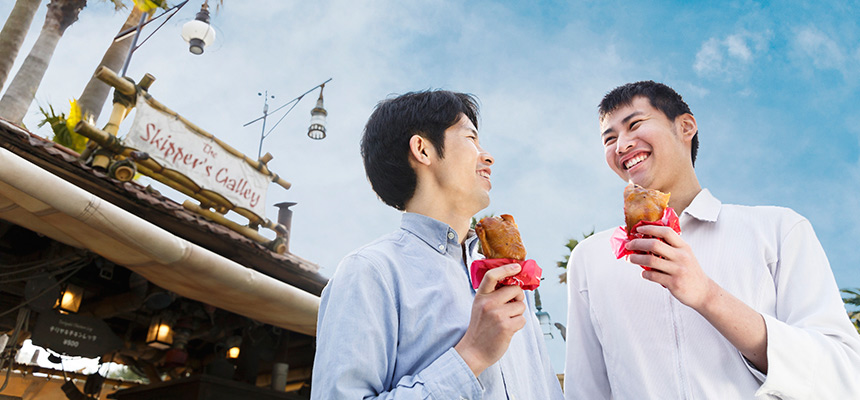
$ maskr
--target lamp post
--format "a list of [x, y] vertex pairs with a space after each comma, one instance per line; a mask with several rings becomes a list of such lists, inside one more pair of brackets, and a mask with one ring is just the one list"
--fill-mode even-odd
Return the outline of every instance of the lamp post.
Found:
[[534, 293], [535, 299], [535, 306], [537, 310], [536, 314], [539, 324], [544, 335], [550, 337], [548, 338], [553, 338], [552, 331], [551, 332], [552, 324], [551, 319], [548, 313], [542, 310], [542, 306], [540, 296], [538, 289], [535, 289]]
[[[311, 120], [308, 135], [311, 139], [320, 140], [326, 137], [326, 120], [327, 112], [324, 107], [323, 98], [323, 91], [325, 84], [332, 80], [332, 77], [317, 85], [272, 111], [268, 112], [268, 102], [269, 96], [267, 90], [264, 95], [258, 92], [258, 95], [264, 96], [264, 102], [263, 115], [255, 119], [244, 124], [244, 128], [258, 121], [263, 120], [261, 136], [258, 152], [258, 160], [262, 155], [262, 146], [264, 140], [277, 126], [295, 107], [302, 99], [306, 95], [320, 87], [320, 94], [315, 107], [311, 112]], [[266, 130], [266, 120], [268, 116], [279, 111], [287, 106], [291, 106], [287, 110], [268, 132]]]
[[[143, 13], [137, 25], [122, 32], [117, 35], [114, 40], [116, 42], [126, 39], [132, 35], [133, 39], [121, 71], [120, 76], [126, 76], [127, 69], [133, 53], [183, 7], [189, 1], [186, 0], [166, 10], [161, 14], [147, 20], [148, 12]], [[197, 13], [195, 20], [190, 21], [183, 26], [182, 35], [183, 39], [190, 44], [190, 50], [192, 54], [202, 54], [204, 48], [212, 43], [215, 38], [215, 32], [209, 23], [208, 0], [206, 0], [201, 7], [201, 11]], [[138, 46], [138, 41], [143, 27], [153, 21], [169, 13], [171, 14]]]

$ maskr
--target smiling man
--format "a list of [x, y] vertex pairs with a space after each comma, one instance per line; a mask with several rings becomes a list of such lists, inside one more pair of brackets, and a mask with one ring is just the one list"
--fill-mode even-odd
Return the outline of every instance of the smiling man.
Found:
[[599, 233], [577, 245], [571, 256], [568, 268], [569, 305], [565, 391], [567, 399], [739, 399], [762, 398], [789, 399], [832, 399], [855, 398], [860, 391], [860, 338], [849, 321], [825, 255], [808, 220], [789, 209], [777, 207], [751, 207], [723, 204], [699, 184], [694, 168], [698, 144], [698, 126], [688, 106], [674, 90], [660, 83], [645, 81], [620, 86], [606, 95], [600, 105], [600, 130], [607, 164], [621, 179], [671, 194], [669, 205], [680, 215], [681, 236], [668, 227], [642, 226], [637, 231], [652, 238], [632, 240], [626, 247], [639, 253], [617, 261], [608, 243], [611, 231]]
[[472, 216], [489, 205], [491, 166], [495, 159], [480, 146], [477, 128], [478, 109], [473, 96], [445, 91], [409, 93], [380, 103], [367, 122], [361, 144], [366, 173], [372, 187], [383, 202], [403, 212], [400, 228], [346, 256], [323, 292], [319, 311], [317, 349], [311, 388], [314, 399], [561, 399], [561, 388], [551, 368], [533, 305], [518, 286], [495, 287], [501, 279], [519, 273], [520, 265], [513, 264], [488, 271], [477, 290], [472, 289], [468, 267], [477, 255], [477, 239], [469, 227]]

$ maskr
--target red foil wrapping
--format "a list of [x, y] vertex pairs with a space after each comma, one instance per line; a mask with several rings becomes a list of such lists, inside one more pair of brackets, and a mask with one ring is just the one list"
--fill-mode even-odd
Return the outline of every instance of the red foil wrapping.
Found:
[[[661, 219], [657, 221], [640, 221], [634, 226], [630, 234], [627, 233], [625, 227], [621, 226], [616, 229], [610, 239], [610, 242], [617, 259], [636, 253], [637, 252], [626, 249], [626, 244], [634, 239], [641, 238], [646, 238], [651, 237], [637, 232], [638, 227], [644, 225], [648, 225], [667, 226], [673, 229], [676, 233], [680, 234], [681, 230], [679, 220], [677, 215], [672, 207], [668, 207], [664, 209]], [[651, 267], [641, 266], [644, 270], [651, 270]]]
[[515, 285], [519, 286], [524, 290], [533, 290], [539, 287], [541, 278], [542, 270], [534, 260], [496, 259], [483, 259], [473, 261], [470, 270], [473, 289], [478, 289], [484, 276], [488, 270], [509, 264], [516, 263], [520, 264], [522, 268], [520, 272], [516, 275], [502, 279], [497, 286], [504, 285]]

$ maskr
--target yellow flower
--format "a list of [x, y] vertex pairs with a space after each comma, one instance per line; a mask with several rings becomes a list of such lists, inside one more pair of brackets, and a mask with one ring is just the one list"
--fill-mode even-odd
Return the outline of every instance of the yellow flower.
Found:
[[132, 0], [137, 8], [146, 13], [151, 12], [160, 7], [163, 7], [164, 0]]
[[71, 132], [75, 132], [74, 127], [80, 122], [82, 118], [81, 114], [81, 110], [75, 99], [69, 101], [70, 103], [70, 110], [68, 115], [66, 119], [66, 123], [67, 129]]
[[82, 118], [80, 106], [78, 105], [76, 100], [70, 100], [70, 110], [66, 120], [66, 127], [68, 130], [71, 141], [70, 148], [80, 153], [85, 147], [87, 142], [87, 138], [75, 132], [74, 128]]

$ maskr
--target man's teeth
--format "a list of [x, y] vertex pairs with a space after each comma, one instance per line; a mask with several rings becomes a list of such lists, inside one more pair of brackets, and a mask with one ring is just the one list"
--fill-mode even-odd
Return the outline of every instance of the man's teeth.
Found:
[[643, 154], [628, 160], [625, 164], [625, 169], [629, 169], [633, 167], [639, 163], [643, 161], [649, 157], [645, 154]]
[[489, 179], [490, 179], [490, 175], [485, 172], [478, 172], [479, 176]]

